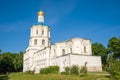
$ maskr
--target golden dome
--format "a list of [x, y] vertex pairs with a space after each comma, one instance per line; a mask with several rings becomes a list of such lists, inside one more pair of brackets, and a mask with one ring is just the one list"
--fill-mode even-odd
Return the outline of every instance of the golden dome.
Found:
[[38, 14], [38, 16], [44, 16], [44, 12], [43, 11], [39, 11]]

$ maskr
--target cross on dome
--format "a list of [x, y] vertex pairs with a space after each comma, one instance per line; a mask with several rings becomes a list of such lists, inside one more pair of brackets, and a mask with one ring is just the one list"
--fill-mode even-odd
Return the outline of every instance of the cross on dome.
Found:
[[38, 11], [38, 16], [44, 16], [44, 13], [41, 7], [39, 13]]

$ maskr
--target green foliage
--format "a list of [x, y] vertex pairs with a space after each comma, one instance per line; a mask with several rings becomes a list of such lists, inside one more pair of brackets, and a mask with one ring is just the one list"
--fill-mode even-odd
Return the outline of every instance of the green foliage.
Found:
[[49, 66], [49, 69], [50, 73], [58, 73], [59, 71], [59, 66]]
[[58, 73], [59, 74], [33, 74], [35, 75], [20, 73], [14, 73], [12, 74], [11, 74], [8, 76], [8, 80], [110, 80], [109, 77], [105, 77], [105, 75], [104, 74], [100, 74], [98, 73], [99, 74], [95, 73], [95, 74], [92, 73], [86, 76], [81, 77], [72, 75], [62, 75]]
[[40, 70], [40, 74], [46, 74], [50, 73], [50, 72], [49, 68], [43, 68]]
[[12, 71], [14, 68], [12, 64], [13, 58], [12, 59], [12, 54], [8, 52], [7, 53], [1, 54], [0, 61], [0, 74], [4, 74]]
[[29, 71], [31, 70], [24, 72], [27, 74], [34, 74], [34, 71]]
[[2, 52], [1, 48], [0, 50], [0, 54]]
[[69, 67], [65, 67], [64, 69], [66, 70], [63, 72], [60, 73], [62, 74], [66, 74], [66, 75], [70, 74], [70, 72], [71, 68]]
[[107, 54], [107, 50], [102, 44], [98, 43], [94, 43], [93, 45], [92, 43], [92, 54], [96, 56], [101, 56], [102, 62], [103, 71], [104, 70], [106, 70], [106, 64], [108, 63], [106, 63], [108, 52]]
[[80, 73], [85, 76], [87, 75], [87, 66], [86, 68], [87, 62], [85, 62], [84, 66], [80, 69]]
[[105, 64], [106, 64], [107, 54], [107, 50], [102, 44], [98, 43], [94, 43], [93, 45], [92, 43], [92, 54], [96, 56], [101, 56], [102, 60], [102, 63]]
[[65, 71], [67, 75], [68, 74], [70, 73], [70, 68], [69, 67], [65, 67]]
[[114, 57], [117, 58], [119, 58], [120, 56], [120, 38], [115, 37], [111, 37], [113, 38], [109, 39], [108, 47], [108, 51], [114, 53]]
[[18, 72], [22, 71], [23, 65], [23, 53], [21, 52], [17, 54], [18, 53], [14, 54], [9, 52], [5, 52], [5, 53], [0, 54], [0, 74], [4, 74], [14, 72]]
[[66, 75], [66, 74], [65, 70], [64, 72], [62, 72], [60, 73]]
[[80, 69], [80, 73], [83, 75], [87, 75], [87, 68], [88, 67], [84, 66]]
[[23, 70], [23, 52], [18, 53], [20, 54], [14, 54], [14, 57], [13, 62], [14, 68], [16, 72], [19, 72]]
[[0, 75], [0, 80], [8, 80], [8, 75]]
[[[74, 64], [71, 68], [69, 67], [65, 67], [65, 72], [61, 72], [61, 74], [68, 74], [66, 75], [70, 74], [79, 75], [79, 67], [75, 65]], [[87, 75], [87, 69], [86, 64], [88, 63], [85, 63], [85, 66], [82, 67], [80, 71], [81, 74], [83, 75]]]
[[120, 80], [120, 60], [119, 60], [115, 58], [111, 55], [109, 58], [108, 63], [108, 72], [109, 72], [111, 76], [110, 77], [114, 80]]
[[80, 74], [79, 73], [79, 69], [77, 65], [73, 65], [70, 70], [70, 73], [76, 75]]
[[50, 66], [46, 68], [42, 68], [40, 71], [40, 74], [44, 74], [53, 73], [58, 73], [59, 71], [59, 66]]

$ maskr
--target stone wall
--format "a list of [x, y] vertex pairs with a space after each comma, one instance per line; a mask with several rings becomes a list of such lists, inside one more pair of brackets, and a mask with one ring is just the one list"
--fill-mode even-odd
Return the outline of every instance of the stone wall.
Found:
[[85, 65], [86, 61], [87, 63], [87, 67], [88, 71], [93, 72], [101, 72], [102, 70], [101, 57], [99, 56], [88, 56], [76, 54], [65, 54], [67, 55], [57, 57], [50, 60], [50, 65], [54, 66], [57, 65], [60, 67], [60, 72], [64, 71], [64, 68], [68, 66], [69, 67], [73, 66], [71, 65], [76, 65], [80, 67], [78, 68], [80, 68]]

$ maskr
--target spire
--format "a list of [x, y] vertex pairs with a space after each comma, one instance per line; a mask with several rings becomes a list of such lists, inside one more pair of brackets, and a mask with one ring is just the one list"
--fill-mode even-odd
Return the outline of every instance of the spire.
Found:
[[40, 6], [40, 11], [42, 11], [42, 6]]

